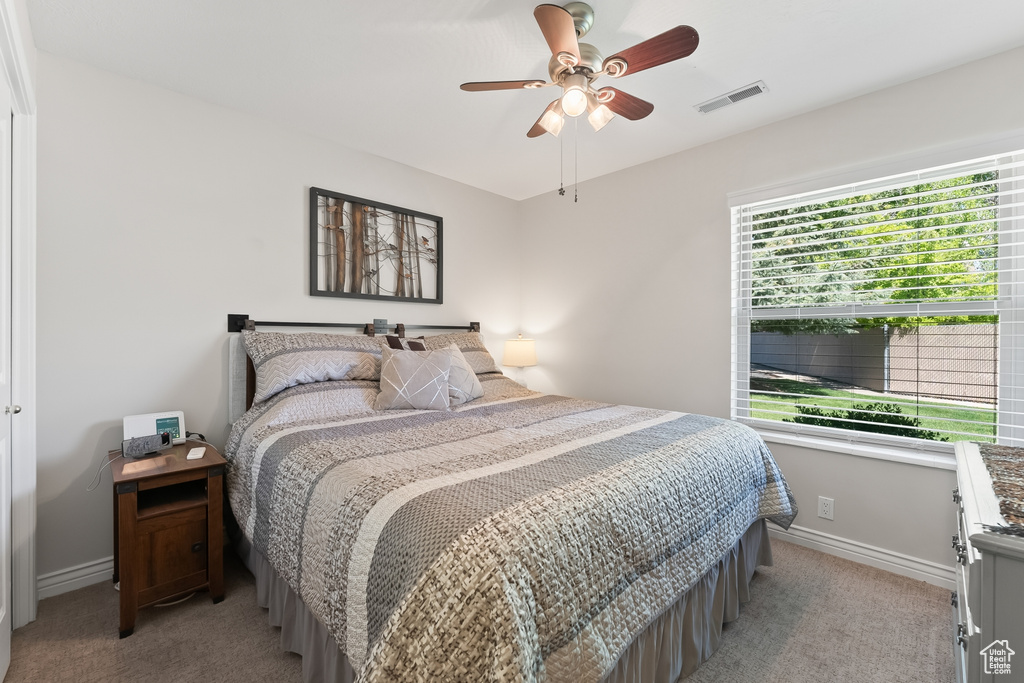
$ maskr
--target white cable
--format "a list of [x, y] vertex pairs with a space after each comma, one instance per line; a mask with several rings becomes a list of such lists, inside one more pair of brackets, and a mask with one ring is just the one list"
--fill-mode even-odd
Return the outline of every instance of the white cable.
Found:
[[108, 458], [106, 462], [101, 464], [97, 470], [92, 481], [86, 491], [89, 492], [93, 491], [99, 484], [103, 469], [112, 464], [116, 459], [125, 457], [122, 455], [112, 459]]
[[167, 607], [179, 604], [192, 598], [196, 593], [195, 591], [179, 599], [174, 601], [161, 603], [157, 603], [151, 606], [158, 607]]

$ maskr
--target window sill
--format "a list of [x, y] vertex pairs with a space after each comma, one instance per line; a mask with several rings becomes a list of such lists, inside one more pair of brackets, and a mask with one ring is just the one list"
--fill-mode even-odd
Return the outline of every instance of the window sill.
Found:
[[948, 454], [937, 452], [862, 443], [770, 430], [751, 425], [767, 443], [776, 443], [889, 461], [947, 470], [956, 470], [956, 460], [952, 451]]

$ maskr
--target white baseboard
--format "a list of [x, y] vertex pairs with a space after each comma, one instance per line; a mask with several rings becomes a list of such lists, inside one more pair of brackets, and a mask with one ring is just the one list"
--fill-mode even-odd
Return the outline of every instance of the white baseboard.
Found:
[[38, 597], [40, 600], [88, 586], [103, 581], [111, 581], [113, 577], [114, 560], [113, 555], [109, 557], [39, 576], [37, 580]]
[[769, 526], [769, 533], [772, 538], [776, 538], [856, 562], [881, 569], [955, 591], [956, 574], [952, 564], [948, 566], [814, 530], [794, 525], [787, 531]]

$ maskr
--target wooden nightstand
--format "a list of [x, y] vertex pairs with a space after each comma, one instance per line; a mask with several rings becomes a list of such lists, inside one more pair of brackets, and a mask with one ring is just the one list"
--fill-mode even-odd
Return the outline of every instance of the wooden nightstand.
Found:
[[[120, 450], [109, 452], [114, 487], [114, 583], [120, 582], [120, 638], [132, 635], [139, 608], [202, 589], [208, 589], [215, 604], [224, 599], [222, 514], [224, 459], [212, 446], [190, 441], [155, 456], [136, 460], [122, 458]], [[205, 445], [204, 458], [186, 461], [186, 455], [191, 448]]]

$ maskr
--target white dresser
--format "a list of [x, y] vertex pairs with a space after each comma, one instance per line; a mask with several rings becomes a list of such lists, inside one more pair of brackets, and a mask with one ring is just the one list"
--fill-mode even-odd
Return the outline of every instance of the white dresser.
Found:
[[1006, 526], [990, 477], [977, 444], [959, 441], [956, 445], [958, 487], [952, 495], [957, 506], [958, 535], [953, 537], [953, 548], [957, 555], [957, 587], [952, 596], [956, 680], [971, 683], [1001, 683], [1024, 682], [1024, 538], [985, 530], [985, 526]]

